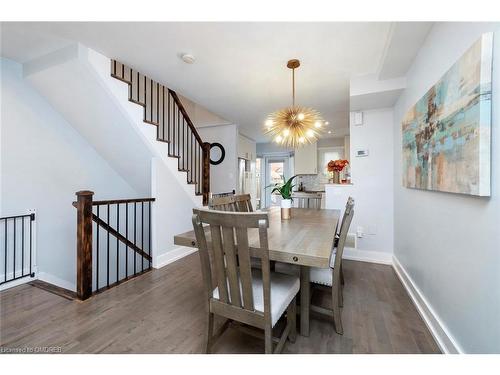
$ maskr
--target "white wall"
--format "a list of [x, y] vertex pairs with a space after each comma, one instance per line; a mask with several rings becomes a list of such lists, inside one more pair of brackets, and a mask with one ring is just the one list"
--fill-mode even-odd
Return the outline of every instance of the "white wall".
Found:
[[238, 129], [237, 125], [224, 125], [222, 126], [216, 126], [197, 128], [199, 134], [203, 141], [211, 143], [216, 142], [220, 143], [225, 148], [225, 159], [221, 164], [215, 165], [211, 165], [210, 172], [210, 191], [214, 193], [228, 192], [237, 189], [237, 168]]
[[[355, 199], [355, 213], [351, 227], [350, 232], [356, 232], [359, 226], [363, 228], [363, 237], [358, 239], [357, 244], [358, 250], [383, 254], [372, 254], [371, 257], [386, 259], [393, 251], [393, 123], [393, 112], [391, 108], [363, 111], [363, 126], [350, 125], [351, 162], [352, 194]], [[359, 148], [369, 149], [369, 157], [355, 157], [354, 153]]]
[[463, 195], [402, 188], [401, 122], [405, 113], [452, 65], [485, 31], [500, 30], [500, 24], [474, 23], [438, 23], [432, 29], [407, 75], [407, 88], [395, 106], [394, 159], [394, 200], [395, 256], [440, 322], [455, 350], [471, 353], [483, 353], [500, 352], [500, 129], [500, 32], [496, 33], [494, 40], [492, 144], [492, 183], [491, 198], [481, 198]]
[[189, 196], [178, 183], [172, 183], [172, 178], [171, 173], [159, 158], [153, 158], [152, 163], [152, 187], [151, 196], [156, 198], [153, 208], [152, 214], [153, 228], [153, 265], [157, 268], [162, 266], [173, 260], [170, 253], [174, 250], [173, 240], [175, 235], [192, 230], [192, 210], [195, 206]]
[[137, 194], [53, 108], [33, 89], [22, 79], [22, 65], [2, 58], [1, 63], [1, 194], [1, 216], [24, 213], [27, 209], [34, 208], [37, 212], [37, 234], [38, 270], [54, 277], [51, 281], [64, 287], [74, 287], [76, 276], [76, 209], [72, 206], [76, 191], [86, 189], [96, 192], [94, 199], [121, 198], [137, 197]]

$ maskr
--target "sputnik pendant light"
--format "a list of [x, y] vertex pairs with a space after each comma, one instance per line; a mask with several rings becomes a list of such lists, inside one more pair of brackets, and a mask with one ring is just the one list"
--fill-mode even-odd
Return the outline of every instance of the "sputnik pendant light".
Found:
[[308, 143], [314, 142], [319, 136], [324, 125], [324, 122], [319, 112], [311, 108], [297, 106], [295, 103], [295, 69], [300, 66], [300, 61], [296, 59], [288, 60], [287, 67], [292, 70], [292, 106], [281, 109], [269, 115], [265, 122], [265, 133], [273, 136], [273, 141], [283, 146], [296, 148]]

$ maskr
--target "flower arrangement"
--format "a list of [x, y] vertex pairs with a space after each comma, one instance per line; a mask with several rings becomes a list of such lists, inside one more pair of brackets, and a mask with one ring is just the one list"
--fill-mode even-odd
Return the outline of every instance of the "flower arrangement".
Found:
[[348, 160], [345, 160], [340, 159], [336, 160], [331, 160], [327, 165], [328, 172], [341, 172], [345, 167], [345, 166], [349, 164]]

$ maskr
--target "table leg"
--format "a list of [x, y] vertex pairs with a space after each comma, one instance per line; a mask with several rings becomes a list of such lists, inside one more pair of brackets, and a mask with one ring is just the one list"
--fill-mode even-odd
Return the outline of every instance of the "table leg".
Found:
[[300, 269], [300, 320], [301, 328], [300, 326], [301, 335], [305, 336], [309, 336], [309, 323], [310, 301], [310, 281], [309, 266], [301, 266]]

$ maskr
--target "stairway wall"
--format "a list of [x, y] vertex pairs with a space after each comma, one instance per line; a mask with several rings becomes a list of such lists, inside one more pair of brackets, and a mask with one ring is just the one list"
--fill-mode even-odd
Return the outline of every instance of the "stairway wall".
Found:
[[1, 172], [0, 215], [21, 214], [33, 208], [37, 211], [36, 240], [36, 247], [38, 254], [38, 270], [42, 279], [57, 285], [74, 290], [76, 275], [76, 211], [71, 203], [76, 199], [75, 192], [82, 189], [89, 189], [96, 192], [95, 199], [127, 198], [139, 196], [141, 192], [137, 191], [114, 170], [110, 165], [50, 104], [23, 79], [22, 65], [2, 57], [1, 63]]

